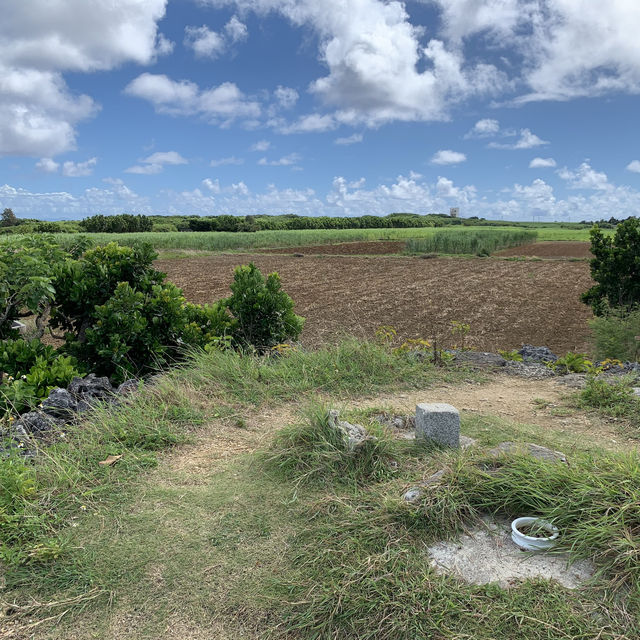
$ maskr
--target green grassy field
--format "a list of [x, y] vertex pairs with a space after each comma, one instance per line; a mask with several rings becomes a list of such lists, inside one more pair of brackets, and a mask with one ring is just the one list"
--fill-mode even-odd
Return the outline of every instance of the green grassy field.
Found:
[[[465, 233], [469, 231], [490, 230], [485, 227], [461, 227], [450, 228], [364, 229], [330, 230], [270, 231], [227, 233], [229, 232], [191, 232], [108, 234], [85, 234], [96, 242], [102, 244], [113, 241], [126, 245], [139, 241], [151, 242], [156, 249], [161, 250], [175, 249], [205, 251], [237, 251], [276, 247], [290, 247], [348, 242], [386, 240], [402, 240], [429, 237], [441, 231]], [[530, 225], [525, 229], [538, 232], [538, 241], [589, 241], [589, 229], [571, 229], [545, 226], [537, 227]], [[74, 234], [57, 234], [57, 238], [64, 242], [72, 238]], [[514, 231], [514, 227], [492, 227], [490, 231]], [[0, 243], [5, 239], [0, 236]]]
[[[474, 412], [462, 412], [462, 432], [480, 441], [476, 452], [433, 450], [383, 432], [372, 416], [395, 409], [371, 394], [414, 391], [492, 384], [500, 394], [506, 384], [462, 369], [438, 368], [374, 344], [351, 341], [315, 352], [300, 351], [264, 360], [232, 353], [201, 354], [117, 408], [102, 409], [68, 431], [66, 439], [49, 448], [36, 465], [3, 460], [0, 493], [3, 520], [0, 574], [0, 637], [40, 640], [106, 639], [347, 640], [410, 639], [539, 640], [633, 640], [640, 632], [638, 512], [640, 462], [636, 453], [605, 450], [618, 445], [596, 428], [590, 439], [570, 433], [560, 425], [550, 429]], [[426, 545], [453, 536], [486, 512], [503, 514], [542, 513], [569, 531], [565, 543], [579, 557], [591, 557], [602, 571], [591, 584], [574, 592], [543, 579], [527, 580], [503, 590], [494, 584], [476, 586], [437, 572], [429, 564]], [[538, 443], [566, 451], [572, 465], [553, 464], [518, 456], [505, 456], [492, 474], [482, 450], [504, 440]], [[346, 419], [365, 425], [375, 436], [363, 458], [352, 457], [326, 430], [325, 409], [337, 405]], [[441, 467], [447, 471], [440, 486], [413, 507], [402, 501], [403, 491]], [[98, 465], [107, 455], [123, 455], [114, 466]]]

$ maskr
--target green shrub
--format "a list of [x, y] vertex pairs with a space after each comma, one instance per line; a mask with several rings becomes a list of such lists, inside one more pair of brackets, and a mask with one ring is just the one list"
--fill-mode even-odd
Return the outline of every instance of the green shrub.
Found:
[[554, 363], [550, 363], [550, 365], [554, 370], [562, 372], [583, 373], [588, 372], [593, 366], [593, 364], [589, 358], [588, 354], [580, 353], [568, 352], [562, 357], [557, 359]]
[[600, 360], [613, 358], [624, 361], [634, 361], [638, 359], [640, 347], [640, 341], [636, 340], [636, 336], [640, 336], [640, 308], [630, 311], [626, 311], [622, 309], [609, 309], [602, 315], [595, 318], [589, 323], [593, 336], [596, 357]]
[[186, 344], [202, 348], [212, 345], [217, 347], [230, 344], [237, 323], [230, 315], [226, 305], [226, 300], [207, 305], [199, 305], [188, 303], [184, 304], [183, 311], [185, 316], [182, 334], [182, 340]]
[[55, 295], [55, 289], [53, 283], [55, 265], [64, 260], [68, 255], [53, 240], [51, 236], [21, 236], [4, 242], [0, 254], [0, 339], [15, 336], [15, 332], [11, 328], [13, 321], [26, 313], [36, 315], [36, 325], [46, 315]]
[[592, 278], [597, 284], [582, 295], [583, 302], [590, 305], [596, 315], [604, 315], [609, 307], [631, 310], [635, 305], [640, 304], [640, 219], [631, 217], [619, 224], [613, 237], [604, 235], [596, 224], [591, 231], [591, 252], [594, 256], [590, 264]]
[[607, 381], [602, 379], [592, 378], [587, 381], [586, 387], [581, 391], [581, 400], [585, 406], [602, 410], [610, 414], [620, 416], [624, 415], [633, 404], [638, 402], [634, 397], [630, 384], [626, 380], [614, 381]]
[[277, 273], [269, 274], [265, 279], [257, 267], [252, 263], [235, 269], [234, 281], [231, 285], [232, 295], [225, 301], [235, 319], [234, 340], [242, 347], [252, 346], [259, 351], [264, 351], [277, 344], [297, 339], [303, 328], [304, 320], [293, 312], [294, 302], [281, 288], [280, 278]]
[[55, 387], [66, 387], [73, 378], [81, 373], [74, 358], [58, 354], [51, 346], [46, 346], [36, 339], [29, 341], [19, 340], [7, 340], [0, 343], [0, 372], [5, 374], [0, 382], [0, 409], [6, 411], [21, 412], [33, 407]]
[[154, 223], [151, 230], [153, 232], [159, 232], [164, 233], [175, 232], [179, 231], [175, 224], [167, 223]]

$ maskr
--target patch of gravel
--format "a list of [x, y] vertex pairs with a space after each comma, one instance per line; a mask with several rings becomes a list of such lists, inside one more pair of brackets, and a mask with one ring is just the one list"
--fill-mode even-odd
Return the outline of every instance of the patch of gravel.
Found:
[[504, 372], [510, 375], [532, 379], [541, 379], [554, 377], [555, 375], [554, 371], [545, 365], [538, 363], [532, 363], [513, 361], [508, 361], [504, 367]]
[[569, 565], [569, 557], [564, 554], [539, 553], [523, 552], [511, 539], [510, 522], [486, 520], [482, 525], [461, 536], [458, 540], [439, 542], [428, 548], [432, 566], [440, 573], [456, 576], [472, 584], [496, 583], [506, 589], [525, 579], [540, 578], [556, 581], [566, 588], [576, 589], [593, 576], [595, 569], [591, 562], [585, 561], [577, 561]]

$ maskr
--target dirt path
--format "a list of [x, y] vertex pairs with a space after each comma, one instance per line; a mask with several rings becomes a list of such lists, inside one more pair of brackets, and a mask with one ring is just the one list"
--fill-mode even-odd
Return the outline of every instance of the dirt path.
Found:
[[[637, 441], [626, 438], [616, 429], [616, 424], [579, 411], [567, 410], [561, 399], [571, 391], [556, 380], [530, 380], [497, 374], [486, 384], [443, 385], [415, 391], [376, 395], [362, 399], [336, 402], [337, 407], [354, 408], [388, 408], [400, 413], [414, 413], [416, 404], [423, 402], [446, 402], [465, 412], [494, 416], [512, 422], [535, 426], [546, 431], [552, 431], [568, 443], [584, 444], [586, 438], [588, 442], [610, 449], [619, 450], [637, 445]], [[294, 403], [282, 406], [270, 407], [242, 417], [243, 426], [239, 427], [235, 419], [218, 422], [209, 430], [205, 430], [197, 443], [183, 446], [168, 455], [170, 465], [188, 473], [194, 482], [212, 473], [231, 458], [266, 447], [279, 429], [300, 419], [299, 413], [300, 407]]]

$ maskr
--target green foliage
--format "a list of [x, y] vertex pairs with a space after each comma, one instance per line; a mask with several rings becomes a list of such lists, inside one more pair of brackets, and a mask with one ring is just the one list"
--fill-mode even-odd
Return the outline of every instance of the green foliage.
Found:
[[5, 208], [0, 216], [0, 227], [9, 227], [14, 226], [18, 224], [18, 220], [11, 208]]
[[523, 358], [519, 351], [514, 349], [515, 350], [498, 350], [498, 353], [506, 360], [511, 361], [522, 362]]
[[630, 311], [615, 309], [607, 309], [603, 315], [594, 318], [589, 324], [593, 335], [596, 357], [601, 360], [609, 358], [614, 358], [623, 361], [636, 361], [640, 352], [640, 341], [635, 338], [640, 335], [640, 308]]
[[34, 314], [37, 321], [45, 316], [53, 300], [55, 293], [53, 282], [55, 265], [66, 258], [67, 254], [56, 244], [51, 236], [27, 236], [5, 242], [0, 253], [0, 340], [15, 334], [11, 328], [13, 321], [25, 314]]
[[259, 351], [264, 351], [277, 344], [296, 339], [302, 331], [304, 320], [293, 312], [294, 302], [281, 288], [280, 278], [277, 273], [268, 274], [266, 281], [259, 269], [252, 263], [235, 269], [234, 281], [231, 285], [232, 294], [226, 303], [235, 320], [234, 338], [238, 344], [244, 347], [252, 346]]
[[628, 380], [608, 380], [591, 377], [582, 391], [580, 397], [583, 406], [597, 409], [609, 415], [620, 417], [640, 416], [640, 400], [634, 396]]
[[597, 284], [582, 295], [583, 302], [590, 305], [596, 315], [604, 315], [608, 307], [621, 308], [631, 311], [634, 305], [640, 304], [640, 219], [632, 217], [619, 224], [613, 237], [604, 235], [596, 224], [591, 231], [591, 251], [594, 257], [590, 262], [592, 278]]
[[411, 238], [406, 241], [406, 252], [417, 254], [434, 253], [457, 254], [472, 254], [486, 256], [497, 250], [534, 242], [537, 238], [537, 233], [533, 231], [513, 230], [449, 230], [437, 231], [428, 237], [420, 238]]
[[236, 322], [229, 314], [225, 299], [212, 304], [204, 305], [197, 305], [186, 302], [183, 308], [184, 318], [184, 326], [182, 330], [182, 339], [185, 344], [205, 349], [212, 345], [216, 347], [228, 346], [236, 327]]
[[37, 338], [30, 341], [17, 339], [0, 341], [0, 372], [4, 373], [0, 385], [0, 409], [19, 413], [33, 407], [55, 387], [66, 387], [73, 378], [81, 373], [74, 358], [58, 354], [52, 347], [41, 343]]
[[54, 282], [56, 301], [52, 311], [50, 324], [55, 329], [61, 328], [66, 332], [73, 333], [68, 342], [84, 342], [85, 333], [95, 320], [95, 307], [105, 304], [113, 295], [118, 285], [124, 282], [146, 294], [154, 285], [162, 283], [165, 276], [151, 267], [156, 255], [150, 244], [137, 244], [132, 247], [122, 247], [114, 242], [85, 251], [78, 260], [67, 260], [56, 265]]
[[163, 367], [177, 359], [185, 320], [183, 308], [185, 301], [179, 289], [172, 284], [154, 285], [149, 292], [137, 291], [128, 282], [120, 282], [106, 303], [95, 307], [91, 326], [86, 330], [86, 341], [73, 343], [72, 352], [82, 360], [90, 370], [100, 375], [109, 375], [117, 382], [132, 376], [138, 376]]
[[590, 371], [593, 367], [593, 363], [589, 358], [588, 354], [581, 353], [567, 352], [564, 356], [559, 358], [554, 362], [548, 365], [556, 371], [578, 373], [584, 373]]
[[122, 214], [110, 216], [96, 215], [82, 220], [79, 224], [86, 232], [118, 233], [147, 232], [152, 230], [153, 226], [152, 220], [147, 216], [141, 215]]

